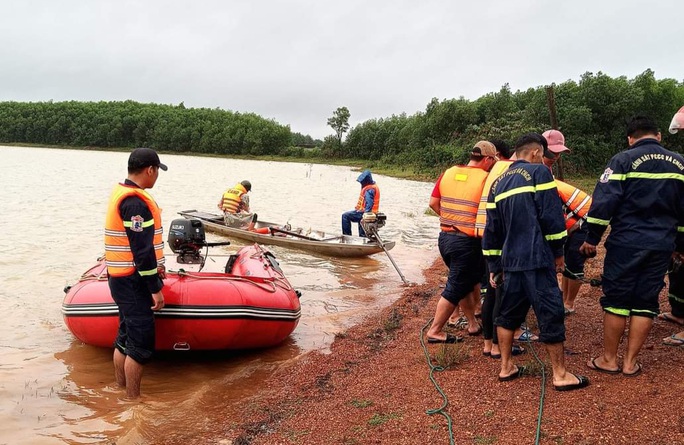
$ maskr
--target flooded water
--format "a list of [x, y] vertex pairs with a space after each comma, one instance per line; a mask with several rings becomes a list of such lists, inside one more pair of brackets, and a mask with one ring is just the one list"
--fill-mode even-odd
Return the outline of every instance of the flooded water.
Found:
[[[384, 253], [361, 259], [327, 258], [270, 246], [294, 287], [302, 292], [302, 317], [296, 330], [282, 345], [264, 351], [163, 354], [144, 369], [142, 403], [121, 402], [121, 392], [114, 387], [111, 349], [96, 348], [77, 342], [63, 324], [61, 313], [62, 289], [93, 264], [102, 251], [102, 229], [107, 202], [112, 186], [125, 178], [128, 153], [9, 147], [0, 147], [0, 200], [3, 210], [0, 220], [0, 313], [5, 316], [0, 326], [0, 444], [158, 443], [162, 434], [191, 430], [202, 422], [202, 416], [187, 416], [188, 412], [219, 413], [227, 406], [255, 393], [273, 370], [312, 350], [327, 351], [336, 334], [401, 295], [401, 279]], [[360, 187], [355, 180], [359, 173], [345, 167], [164, 155], [161, 160], [170, 167], [160, 177], [152, 193], [163, 210], [165, 233], [178, 211], [193, 209], [214, 212], [223, 190], [246, 178], [252, 182], [251, 205], [261, 219], [340, 233], [340, 214], [354, 207]], [[421, 282], [421, 270], [436, 258], [437, 219], [425, 215], [432, 184], [374, 175], [382, 191], [381, 209], [389, 218], [379, 235], [398, 242], [391, 254], [408, 281]], [[230, 254], [244, 244], [235, 240], [232, 246], [211, 248], [216, 255]], [[226, 240], [208, 233], [208, 241]]]

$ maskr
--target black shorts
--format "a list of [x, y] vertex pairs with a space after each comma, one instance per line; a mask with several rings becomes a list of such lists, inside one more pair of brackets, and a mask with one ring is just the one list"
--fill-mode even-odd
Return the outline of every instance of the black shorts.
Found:
[[[679, 318], [684, 318], [684, 265], [680, 265], [677, 269], [672, 271], [668, 276], [669, 282], [669, 290], [668, 294], [672, 315]], [[674, 268], [674, 264], [670, 264], [670, 269]]]
[[640, 249], [611, 245], [606, 248], [602, 284], [604, 296], [599, 300], [603, 310], [609, 313], [626, 317], [633, 316], [655, 317], [659, 312], [659, 294], [665, 284], [664, 279], [671, 256], [671, 252]]
[[574, 231], [568, 238], [564, 246], [564, 258], [565, 268], [563, 275], [571, 279], [580, 279], [584, 278], [584, 266], [586, 258], [579, 252], [579, 249], [586, 239], [587, 233], [586, 225], [583, 224], [580, 228]]
[[151, 308], [153, 300], [145, 282], [135, 275], [125, 277], [110, 277], [108, 282], [112, 296], [119, 309], [119, 328], [114, 347], [140, 364], [145, 364], [152, 358], [155, 344], [155, 329], [153, 312]]
[[504, 272], [503, 292], [499, 314], [496, 318], [495, 324], [509, 330], [516, 330], [525, 319], [531, 305], [535, 313], [540, 331], [540, 342], [553, 344], [565, 341], [564, 310], [562, 294], [559, 288], [555, 271], [551, 268], [516, 272]]
[[444, 262], [449, 268], [448, 279], [442, 295], [445, 299], [455, 305], [472, 291], [480, 281], [484, 272], [485, 264], [480, 239], [459, 234], [441, 232], [438, 241], [439, 250]]

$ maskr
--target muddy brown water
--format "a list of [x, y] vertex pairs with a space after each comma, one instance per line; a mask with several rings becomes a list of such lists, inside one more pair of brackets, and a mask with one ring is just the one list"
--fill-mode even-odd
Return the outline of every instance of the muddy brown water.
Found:
[[[0, 220], [0, 314], [5, 315], [0, 327], [0, 444], [158, 443], [161, 434], [192, 430], [205, 416], [187, 413], [220, 413], [228, 403], [238, 403], [267, 384], [270, 373], [311, 350], [327, 351], [336, 334], [394, 300], [401, 292], [401, 279], [384, 253], [356, 260], [324, 257], [276, 247], [271, 247], [292, 285], [302, 292], [302, 317], [294, 333], [280, 346], [261, 351], [198, 353], [164, 353], [145, 368], [141, 402], [124, 402], [114, 384], [110, 349], [90, 347], [75, 339], [65, 327], [60, 313], [64, 286], [74, 283], [102, 252], [102, 227], [109, 194], [114, 183], [124, 179], [128, 153], [15, 147], [0, 147], [0, 200], [3, 210]], [[340, 214], [354, 207], [360, 187], [355, 179], [359, 173], [347, 167], [165, 155], [161, 158], [169, 167], [151, 192], [163, 209], [165, 231], [181, 209], [214, 210], [222, 192], [236, 182], [248, 178], [252, 183], [251, 204], [261, 219], [340, 233]], [[422, 282], [422, 270], [436, 258], [437, 220], [424, 214], [433, 184], [374, 175], [382, 191], [381, 210], [388, 215], [388, 224], [380, 231], [381, 237], [398, 242], [391, 254], [409, 282]], [[230, 254], [245, 244], [234, 239], [232, 246], [211, 248], [217, 256]], [[209, 241], [225, 241], [223, 237], [207, 234]]]

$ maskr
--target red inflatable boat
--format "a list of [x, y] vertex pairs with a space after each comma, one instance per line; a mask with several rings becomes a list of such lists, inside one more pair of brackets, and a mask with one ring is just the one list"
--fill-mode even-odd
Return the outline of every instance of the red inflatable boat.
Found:
[[[188, 250], [177, 257], [167, 257], [167, 277], [164, 282], [165, 307], [155, 314], [156, 350], [216, 350], [261, 348], [277, 345], [287, 338], [297, 325], [301, 314], [299, 296], [284, 276], [272, 253], [256, 245], [244, 247], [235, 255], [230, 256], [221, 271], [213, 272], [202, 271], [205, 265], [219, 265], [214, 256], [195, 262], [187, 260]], [[74, 336], [86, 344], [112, 348], [118, 327], [118, 309], [111, 297], [107, 280], [107, 270], [103, 259], [97, 264], [82, 275], [78, 283], [65, 289], [66, 293], [62, 308], [65, 323]], [[194, 248], [189, 250], [192, 257], [198, 258]]]

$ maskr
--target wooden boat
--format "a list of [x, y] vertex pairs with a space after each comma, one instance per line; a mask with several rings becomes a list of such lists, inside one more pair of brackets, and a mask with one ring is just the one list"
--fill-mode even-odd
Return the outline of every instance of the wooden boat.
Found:
[[[198, 219], [202, 221], [206, 230], [223, 235], [262, 244], [279, 246], [303, 250], [326, 256], [343, 257], [360, 257], [382, 252], [383, 248], [379, 241], [372, 240], [368, 238], [346, 235], [335, 235], [316, 230], [305, 230], [263, 221], [257, 221], [254, 226], [254, 231], [245, 230], [226, 226], [222, 215], [192, 210], [186, 210], [178, 213], [187, 218]], [[389, 250], [395, 246], [395, 241], [384, 241], [384, 249]]]
[[[156, 350], [214, 350], [262, 348], [277, 345], [287, 338], [297, 325], [301, 314], [299, 296], [284, 276], [273, 254], [257, 245], [242, 247], [236, 255], [231, 255], [224, 269], [216, 272], [201, 272], [204, 261], [199, 264], [189, 264], [181, 257], [167, 257], [167, 277], [164, 281], [165, 308], [155, 313]], [[100, 259], [97, 264], [84, 273], [76, 285], [66, 288], [62, 311], [67, 328], [84, 343], [102, 347], [112, 347], [116, 336], [119, 322], [118, 309], [110, 294], [104, 260]]]

